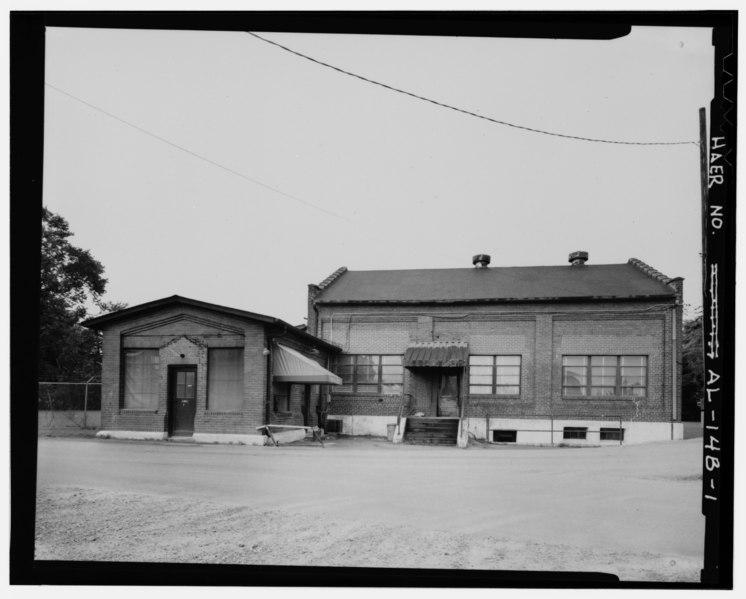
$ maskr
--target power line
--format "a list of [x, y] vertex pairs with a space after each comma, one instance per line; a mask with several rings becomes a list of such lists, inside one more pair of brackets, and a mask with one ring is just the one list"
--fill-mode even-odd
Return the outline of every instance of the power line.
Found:
[[[370, 231], [359, 223], [338, 214], [328, 211], [323, 208], [274, 188], [223, 165], [202, 156], [194, 152], [146, 130], [109, 112], [49, 83], [45, 83], [45, 85], [64, 95], [65, 95], [107, 116], [186, 153], [190, 155], [242, 178], [266, 188], [279, 194], [330, 215], [343, 220], [354, 226], [358, 226], [361, 230], [368, 234], [377, 241], [381, 241], [379, 237], [374, 237]], [[434, 252], [445, 257], [452, 258], [452, 256], [439, 252]]]
[[45, 82], [46, 86], [83, 104], [142, 133], [143, 133], [192, 156], [246, 180], [261, 186], [269, 190], [314, 209], [318, 210], [327, 214], [351, 223], [350, 219], [280, 190], [221, 164], [155, 134], [78, 97], [49, 83]]
[[624, 141], [584, 137], [547, 131], [520, 125], [496, 119], [431, 99], [348, 71], [306, 55], [273, 41], [260, 36], [252, 32], [245, 32], [262, 41], [275, 46], [297, 56], [338, 72], [384, 88], [402, 94], [445, 108], [494, 123], [526, 131], [557, 137], [582, 141], [601, 143], [625, 145], [654, 146], [693, 144], [699, 146], [699, 141], [657, 142], [646, 142]]

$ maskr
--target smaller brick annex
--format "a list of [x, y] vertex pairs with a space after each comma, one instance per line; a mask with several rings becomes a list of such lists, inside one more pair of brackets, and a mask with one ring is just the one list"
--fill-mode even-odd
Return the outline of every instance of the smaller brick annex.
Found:
[[343, 349], [333, 357], [330, 369], [342, 378], [342, 385], [330, 387], [329, 428], [356, 435], [394, 435], [394, 441], [421, 433], [426, 420], [434, 428], [429, 440], [445, 437], [450, 422], [461, 446], [473, 438], [494, 442], [540, 444], [585, 444], [632, 443], [682, 438], [681, 409], [681, 340], [683, 279], [667, 277], [635, 257], [622, 264], [589, 265], [587, 252], [573, 252], [565, 265], [529, 267], [491, 267], [489, 255], [474, 255], [472, 268], [354, 271], [341, 267], [321, 283], [308, 287], [308, 332]]
[[101, 436], [138, 439], [191, 438], [200, 441], [264, 444], [265, 438], [257, 428], [263, 425], [317, 426], [325, 416], [325, 386], [342, 382], [327, 369], [331, 357], [339, 348], [277, 318], [203, 302], [175, 295], [87, 320], [83, 325], [103, 332]]

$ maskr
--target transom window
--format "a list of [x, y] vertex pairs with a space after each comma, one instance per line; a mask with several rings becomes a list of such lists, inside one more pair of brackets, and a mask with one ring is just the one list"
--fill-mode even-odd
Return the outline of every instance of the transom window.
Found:
[[478, 395], [520, 396], [521, 355], [471, 355], [469, 359], [469, 395]]
[[401, 355], [373, 355], [363, 354], [351, 355], [336, 355], [334, 367], [334, 372], [343, 379], [343, 385], [332, 388], [336, 392], [344, 392], [398, 395], [402, 393], [403, 379], [404, 372]]
[[160, 378], [159, 361], [159, 349], [128, 349], [124, 351], [123, 396], [123, 408], [128, 409], [141, 409], [156, 410], [158, 406], [158, 399]]
[[614, 397], [643, 397], [647, 395], [647, 356], [563, 356], [562, 363], [562, 396]]

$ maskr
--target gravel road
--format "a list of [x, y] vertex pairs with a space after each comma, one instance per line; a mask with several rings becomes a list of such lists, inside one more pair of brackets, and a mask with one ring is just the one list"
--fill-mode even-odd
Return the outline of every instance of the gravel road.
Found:
[[702, 520], [698, 513], [700, 481], [698, 475], [700, 448], [697, 440], [641, 446], [592, 449], [528, 449], [485, 446], [467, 449], [394, 446], [379, 440], [343, 440], [324, 449], [312, 446], [261, 448], [113, 442], [96, 440], [40, 439], [36, 543], [36, 559], [425, 568], [596, 571], [614, 573], [624, 580], [697, 582], [702, 564]]

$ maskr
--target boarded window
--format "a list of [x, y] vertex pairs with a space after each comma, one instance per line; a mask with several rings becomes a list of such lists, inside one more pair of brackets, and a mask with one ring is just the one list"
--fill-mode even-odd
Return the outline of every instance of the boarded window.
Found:
[[139, 349], [135, 350], [124, 350], [124, 377], [123, 408], [128, 409], [141, 409], [156, 410], [158, 406], [158, 399], [160, 379], [159, 354], [158, 349]]
[[232, 348], [228, 349], [208, 349], [208, 410], [215, 411], [241, 411], [243, 407], [243, 350], [239, 348]]

